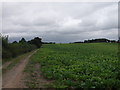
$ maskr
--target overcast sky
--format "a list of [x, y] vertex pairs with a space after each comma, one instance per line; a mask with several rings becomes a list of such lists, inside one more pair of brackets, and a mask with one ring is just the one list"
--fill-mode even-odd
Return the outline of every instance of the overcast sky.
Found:
[[2, 33], [5, 35], [9, 35], [9, 40], [12, 41], [21, 39], [23, 37], [27, 40], [29, 40], [35, 37], [41, 37], [44, 41], [65, 42], [81, 41], [87, 39], [99, 38], [118, 39], [118, 3], [112, 2], [98, 2], [100, 3], [91, 2], [87, 3], [87, 2], [82, 3], [78, 2], [72, 3], [73, 2], [50, 3], [52, 2], [46, 3], [41, 3], [43, 2], [35, 3], [15, 3], [9, 2], [11, 3], [3, 3], [3, 7], [2, 8], [3, 12], [2, 17], [3, 21], [2, 22], [3, 26]]

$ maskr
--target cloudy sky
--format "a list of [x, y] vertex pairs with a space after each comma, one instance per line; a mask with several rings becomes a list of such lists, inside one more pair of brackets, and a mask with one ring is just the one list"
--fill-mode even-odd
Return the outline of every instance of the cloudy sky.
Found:
[[37, 36], [37, 37], [41, 37], [44, 41], [52, 41], [60, 43], [70, 42], [77, 41], [82, 41], [86, 39], [101, 38], [116, 39], [117, 41], [118, 37], [118, 3], [116, 2], [82, 2], [57, 2], [41, 3], [43, 2], [35, 3], [27, 3], [29, 2], [19, 3], [11, 2], [9, 3], [3, 3], [2, 6], [2, 12], [3, 10], [2, 16], [3, 22], [2, 20], [3, 27], [2, 31], [3, 35], [9, 35], [9, 40], [12, 41], [21, 39], [21, 37], [23, 37], [27, 40], [29, 40]]

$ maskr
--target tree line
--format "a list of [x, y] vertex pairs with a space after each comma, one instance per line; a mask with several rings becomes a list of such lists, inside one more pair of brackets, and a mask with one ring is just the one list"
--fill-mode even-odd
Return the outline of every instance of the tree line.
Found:
[[118, 41], [114, 40], [110, 40], [105, 38], [100, 38], [98, 39], [86, 40], [82, 41], [84, 42], [79, 41], [77, 42], [72, 42], [75, 43], [102, 43], [100, 42], [109, 43], [119, 43], [119, 39]]
[[57, 44], [54, 42], [42, 42], [42, 44]]
[[41, 47], [42, 43], [41, 39], [42, 41], [42, 39], [38, 37], [35, 37], [34, 39], [27, 41], [23, 38], [17, 42], [18, 41], [15, 41], [11, 43], [8, 42], [8, 36], [3, 36], [5, 37], [1, 36], [0, 35], [0, 39], [2, 39], [2, 59], [6, 59], [5, 60], [16, 57], [16, 56], [29, 52], [33, 50]]

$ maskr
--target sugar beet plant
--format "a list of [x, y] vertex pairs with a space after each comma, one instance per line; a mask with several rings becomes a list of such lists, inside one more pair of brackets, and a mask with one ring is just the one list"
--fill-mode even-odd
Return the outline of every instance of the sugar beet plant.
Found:
[[118, 45], [114, 43], [86, 43], [84, 44], [63, 44], [43, 45], [41, 49], [35, 54], [33, 56], [31, 59], [31, 61], [33, 64], [38, 63], [41, 65], [41, 70], [45, 78], [53, 80], [55, 81], [50, 85], [50, 87], [57, 88], [110, 88], [108, 89], [116, 88], [120, 88], [120, 78], [119, 76], [120, 72], [119, 68], [118, 51]]

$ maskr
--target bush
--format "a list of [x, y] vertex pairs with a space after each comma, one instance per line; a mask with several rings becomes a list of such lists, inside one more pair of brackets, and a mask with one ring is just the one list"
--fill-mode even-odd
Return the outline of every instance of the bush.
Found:
[[33, 44], [27, 43], [25, 39], [23, 37], [19, 42], [18, 44], [17, 41], [15, 41], [12, 43], [8, 43], [8, 37], [0, 37], [1, 40], [2, 38], [2, 58], [5, 59], [12, 58], [17, 56], [31, 51], [37, 48], [37, 46]]

